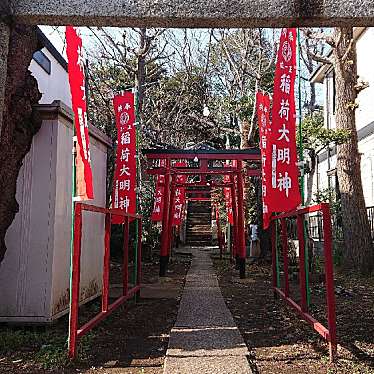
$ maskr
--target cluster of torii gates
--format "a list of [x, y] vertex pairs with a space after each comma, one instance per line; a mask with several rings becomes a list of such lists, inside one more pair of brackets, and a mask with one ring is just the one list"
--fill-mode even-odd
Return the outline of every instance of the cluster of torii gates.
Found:
[[[161, 244], [160, 249], [160, 276], [165, 277], [172, 244], [172, 220], [173, 199], [176, 187], [186, 187], [186, 193], [190, 194], [209, 193], [218, 188], [230, 188], [231, 202], [233, 217], [233, 239], [232, 254], [236, 259], [240, 278], [245, 278], [246, 247], [245, 236], [244, 195], [245, 176], [261, 176], [261, 155], [258, 147], [240, 150], [161, 150], [155, 149], [143, 151], [149, 164], [147, 174], [158, 176], [164, 176], [164, 187]], [[192, 176], [200, 176], [199, 182], [187, 181], [181, 184], [176, 178], [181, 175]], [[207, 181], [207, 175], [216, 176], [229, 176], [229, 182]], [[191, 166], [177, 166], [172, 163], [179, 160], [194, 161]], [[231, 161], [231, 165], [224, 165], [224, 161]], [[217, 160], [221, 166], [213, 166]], [[221, 239], [219, 234], [219, 243], [222, 247]], [[242, 162], [246, 162], [248, 166], [244, 166]], [[196, 188], [205, 188], [202, 191]], [[161, 164], [165, 166], [155, 166]], [[248, 167], [254, 165], [254, 168]]]

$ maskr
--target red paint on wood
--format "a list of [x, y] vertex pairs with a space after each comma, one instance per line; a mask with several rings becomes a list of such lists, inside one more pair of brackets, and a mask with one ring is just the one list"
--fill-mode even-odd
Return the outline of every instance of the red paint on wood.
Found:
[[[112, 313], [117, 308], [134, 295], [140, 290], [141, 278], [141, 250], [142, 230], [141, 215], [128, 214], [122, 211], [98, 207], [91, 205], [80, 203], [75, 203], [74, 232], [73, 257], [72, 266], [72, 298], [70, 308], [69, 331], [69, 344], [68, 349], [70, 358], [75, 358], [76, 354], [77, 340], [79, 338], [89, 331], [101, 321]], [[78, 319], [79, 303], [80, 277], [81, 240], [82, 236], [82, 211], [85, 210], [105, 215], [104, 259], [103, 266], [102, 311], [80, 328], [78, 328], [79, 318]], [[123, 295], [111, 304], [108, 304], [109, 296], [110, 246], [111, 217], [117, 215], [123, 217], [124, 223], [124, 242], [123, 246], [124, 250], [123, 275]], [[129, 237], [129, 218], [138, 220], [138, 240], [137, 252], [138, 260], [137, 265], [138, 275], [136, 281], [136, 285], [132, 289], [128, 291], [128, 259]]]
[[[284, 291], [280, 290], [276, 285], [276, 275], [275, 264], [276, 260], [275, 253], [275, 235], [272, 230], [273, 287], [273, 289], [309, 323], [329, 344], [330, 361], [333, 362], [336, 356], [337, 347], [336, 330], [335, 297], [334, 289], [333, 268], [332, 240], [331, 217], [329, 204], [324, 203], [303, 208], [271, 217], [272, 227], [274, 227], [276, 220], [280, 219], [282, 228], [282, 241], [284, 265], [285, 282]], [[305, 245], [304, 238], [304, 214], [322, 211], [323, 219], [324, 245], [325, 266], [326, 288], [326, 296], [328, 328], [325, 327], [307, 312], [306, 299], [305, 270], [305, 254], [304, 249]], [[288, 282], [288, 257], [286, 254], [288, 250], [287, 239], [287, 231], [285, 219], [291, 217], [297, 217], [297, 230], [300, 243], [300, 274], [301, 306], [289, 297]]]

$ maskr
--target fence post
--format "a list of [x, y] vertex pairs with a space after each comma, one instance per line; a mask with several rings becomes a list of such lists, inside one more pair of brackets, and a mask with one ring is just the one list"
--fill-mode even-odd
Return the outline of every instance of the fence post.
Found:
[[75, 202], [74, 227], [74, 240], [73, 247], [72, 272], [72, 291], [71, 289], [72, 294], [70, 307], [69, 320], [69, 341], [68, 343], [69, 357], [73, 359], [76, 355], [77, 336], [78, 324], [79, 293], [80, 289], [80, 267], [81, 247], [82, 225], [82, 208], [81, 203]]
[[332, 241], [331, 219], [331, 215], [328, 203], [321, 204], [323, 216], [324, 249], [325, 261], [325, 276], [326, 286], [327, 308], [328, 319], [329, 337], [329, 345], [330, 361], [333, 362], [335, 358], [337, 349], [336, 334], [336, 326], [335, 303], [334, 283], [333, 272], [333, 264]]

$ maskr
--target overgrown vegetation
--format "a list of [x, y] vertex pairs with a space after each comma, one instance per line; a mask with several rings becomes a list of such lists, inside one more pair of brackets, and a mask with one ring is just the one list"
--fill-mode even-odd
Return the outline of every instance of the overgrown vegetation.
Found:
[[[0, 355], [11, 355], [16, 363], [19, 359], [20, 363], [25, 359], [32, 360], [43, 369], [60, 369], [73, 365], [72, 361], [68, 358], [67, 351], [67, 342], [66, 329], [59, 326], [45, 328], [41, 327], [17, 328], [8, 327], [0, 329]], [[90, 361], [92, 343], [95, 332], [90, 332], [81, 339], [81, 344], [78, 345], [77, 357], [75, 363]], [[17, 356], [14, 352], [18, 352]]]

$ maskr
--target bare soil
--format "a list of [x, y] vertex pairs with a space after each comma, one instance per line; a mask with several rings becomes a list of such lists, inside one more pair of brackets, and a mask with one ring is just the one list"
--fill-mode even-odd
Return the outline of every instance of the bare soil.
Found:
[[[228, 260], [219, 261], [216, 257], [214, 261], [221, 289], [227, 305], [231, 311], [245, 341], [250, 351], [249, 363], [254, 373], [340, 373], [374, 373], [374, 278], [362, 278], [349, 274], [336, 274], [335, 279], [336, 289], [338, 349], [338, 358], [335, 364], [329, 364], [328, 348], [327, 343], [305, 322], [288, 306], [280, 299], [275, 299], [271, 286], [271, 267], [267, 264], [247, 266], [247, 279], [243, 280], [238, 279], [238, 274]], [[311, 310], [313, 315], [322, 322], [326, 322], [326, 309], [324, 303], [324, 290], [323, 283], [311, 282]], [[297, 300], [297, 281], [290, 286]]]
[[[0, 326], [0, 373], [32, 373], [88, 373], [161, 374], [169, 337], [169, 333], [176, 320], [180, 297], [172, 298], [160, 298], [156, 296], [148, 299], [142, 298], [136, 302], [132, 301], [126, 306], [120, 308], [102, 322], [83, 339], [79, 347], [79, 358], [72, 362], [66, 358], [67, 325], [68, 321], [67, 315], [52, 326], [46, 327], [17, 328], [4, 325]], [[189, 260], [176, 259], [170, 266], [165, 282], [173, 288], [178, 288], [182, 291], [187, 271], [189, 267]], [[158, 274], [159, 268], [157, 264], [146, 264], [143, 268], [143, 284], [153, 284], [158, 282]], [[97, 300], [80, 308], [81, 323], [93, 317], [100, 307], [100, 301]], [[111, 272], [111, 281], [115, 283], [122, 279], [117, 266], [112, 263]]]

